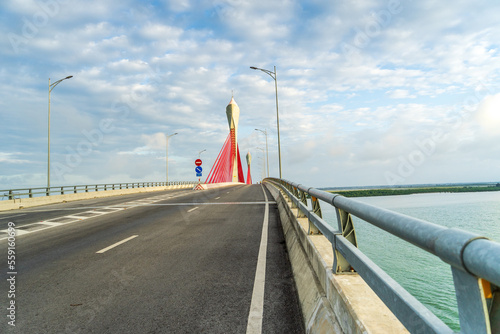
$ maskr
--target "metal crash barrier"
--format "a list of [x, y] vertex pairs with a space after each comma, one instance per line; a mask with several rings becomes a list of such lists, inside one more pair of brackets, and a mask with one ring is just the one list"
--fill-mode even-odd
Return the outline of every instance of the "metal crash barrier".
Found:
[[47, 187], [18, 189], [0, 190], [3, 195], [2, 200], [10, 200], [24, 198], [31, 198], [39, 196], [64, 195], [64, 194], [94, 191], [102, 191], [124, 189], [167, 186], [180, 185], [196, 185], [198, 182], [190, 181], [174, 181], [170, 182], [145, 182], [123, 183], [88, 185], [67, 186]]
[[[500, 333], [500, 256], [500, 243], [489, 240], [485, 237], [459, 229], [445, 227], [341, 196], [281, 179], [269, 178], [263, 181], [274, 185], [291, 200], [293, 208], [299, 208], [299, 217], [307, 217], [309, 221], [309, 234], [321, 233], [331, 242], [334, 256], [333, 273], [338, 274], [345, 272], [356, 271], [402, 323], [412, 333], [454, 333], [451, 329], [358, 249], [355, 230], [351, 214], [438, 257], [451, 266], [458, 307], [461, 333]], [[337, 215], [337, 225], [336, 229], [322, 219], [320, 200], [334, 207]], [[311, 198], [312, 210], [308, 209], [307, 196]]]

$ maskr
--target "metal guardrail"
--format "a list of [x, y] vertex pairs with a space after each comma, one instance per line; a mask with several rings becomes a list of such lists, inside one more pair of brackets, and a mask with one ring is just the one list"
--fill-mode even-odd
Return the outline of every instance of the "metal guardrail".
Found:
[[[461, 333], [500, 333], [500, 244], [479, 235], [458, 229], [445, 227], [361, 202], [285, 180], [269, 178], [264, 180], [275, 184], [292, 202], [292, 206], [299, 209], [299, 216], [309, 218], [309, 234], [322, 233], [332, 244], [334, 256], [333, 272], [337, 274], [355, 270], [411, 333], [454, 333], [451, 329], [358, 249], [355, 231], [351, 214], [436, 256], [451, 266], [458, 307]], [[337, 230], [323, 220], [319, 200], [334, 206], [337, 216]], [[313, 209], [309, 211], [306, 194], [310, 195]]]
[[2, 200], [10, 200], [24, 198], [31, 198], [39, 196], [62, 195], [69, 193], [79, 193], [83, 192], [115, 190], [121, 189], [140, 188], [154, 187], [161, 186], [197, 184], [195, 181], [173, 181], [171, 182], [144, 182], [122, 183], [87, 185], [66, 186], [50, 187], [28, 188], [14, 189], [0, 190], [0, 194], [2, 194]]

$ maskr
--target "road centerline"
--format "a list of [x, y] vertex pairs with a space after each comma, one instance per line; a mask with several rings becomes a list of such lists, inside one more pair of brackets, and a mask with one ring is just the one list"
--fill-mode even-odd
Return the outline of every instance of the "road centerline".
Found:
[[122, 240], [116, 243], [98, 251], [95, 253], [100, 253], [100, 254], [105, 252], [113, 248], [117, 247], [117, 246], [126, 242], [137, 237], [138, 237], [138, 235], [134, 235], [130, 237]]

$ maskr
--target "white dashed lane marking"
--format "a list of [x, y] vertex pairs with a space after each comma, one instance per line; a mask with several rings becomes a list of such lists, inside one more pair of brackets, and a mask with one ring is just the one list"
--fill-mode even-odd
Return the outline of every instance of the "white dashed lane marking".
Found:
[[120, 241], [101, 250], [96, 252], [97, 253], [101, 254], [124, 243], [128, 241], [137, 237], [138, 237], [138, 235], [134, 235], [130, 237]]
[[65, 224], [63, 223], [49, 222], [45, 221], [37, 224], [41, 224], [51, 226], [59, 226]]

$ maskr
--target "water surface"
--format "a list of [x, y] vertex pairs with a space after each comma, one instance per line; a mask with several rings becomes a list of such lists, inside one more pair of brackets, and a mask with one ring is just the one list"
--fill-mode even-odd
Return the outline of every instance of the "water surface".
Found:
[[[358, 247], [363, 252], [394, 279], [455, 331], [460, 329], [459, 325], [457, 305], [450, 266], [445, 263], [438, 258], [388, 233], [357, 218], [353, 217], [358, 240]], [[442, 226], [458, 228], [482, 235], [499, 242], [500, 238], [500, 192], [477, 192], [475, 193], [435, 193], [391, 196], [369, 197], [360, 197], [355, 199], [365, 203], [377, 206], [431, 222]], [[333, 208], [322, 202], [323, 218], [336, 227], [336, 217]]]

